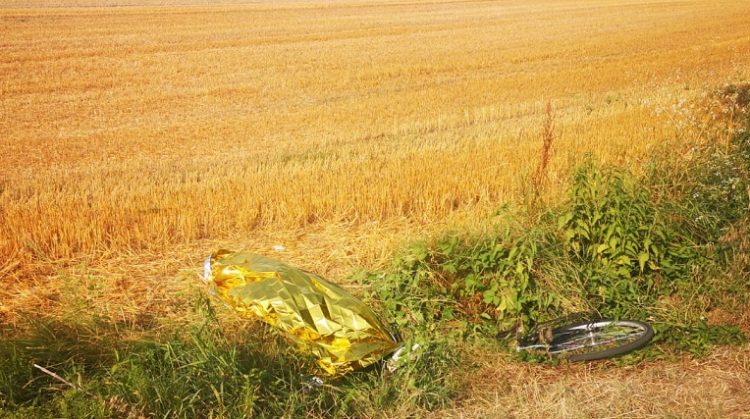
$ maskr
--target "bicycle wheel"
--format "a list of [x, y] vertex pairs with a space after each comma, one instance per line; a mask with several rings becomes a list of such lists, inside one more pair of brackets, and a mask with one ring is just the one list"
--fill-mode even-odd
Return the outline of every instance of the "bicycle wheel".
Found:
[[524, 340], [517, 350], [543, 350], [551, 355], [563, 357], [571, 361], [585, 361], [609, 358], [621, 355], [645, 346], [653, 336], [654, 332], [650, 325], [642, 322], [630, 320], [617, 320], [601, 319], [603, 320], [587, 321], [564, 326], [542, 332], [538, 337]]

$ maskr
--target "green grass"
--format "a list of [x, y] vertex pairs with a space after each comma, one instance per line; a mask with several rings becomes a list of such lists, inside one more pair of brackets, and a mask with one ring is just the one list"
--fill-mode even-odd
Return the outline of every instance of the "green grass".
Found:
[[[379, 365], [312, 389], [307, 368], [312, 362], [296, 352], [282, 337], [274, 335], [273, 331], [256, 323], [237, 330], [227, 330], [214, 315], [210, 301], [198, 297], [197, 309], [203, 312], [206, 321], [199, 324], [170, 325], [171, 332], [160, 336], [145, 334], [105, 319], [68, 319], [64, 321], [29, 321], [22, 331], [6, 330], [0, 348], [0, 417], [103, 417], [135, 415], [162, 417], [314, 417], [375, 415], [396, 409], [412, 413], [447, 405], [452, 391], [451, 370], [457, 365], [451, 353], [458, 353], [445, 341], [436, 341], [411, 355], [409, 363], [392, 374]], [[73, 388], [35, 369], [32, 364], [41, 364], [80, 387]]]

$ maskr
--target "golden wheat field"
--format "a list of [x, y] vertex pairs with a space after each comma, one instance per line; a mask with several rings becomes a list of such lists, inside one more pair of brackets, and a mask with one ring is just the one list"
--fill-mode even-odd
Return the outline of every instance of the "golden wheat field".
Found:
[[[145, 312], [166, 317], [176, 315], [169, 298], [182, 298], [194, 288], [191, 276], [203, 257], [220, 245], [269, 253], [274, 245], [284, 245], [283, 258], [337, 280], [356, 267], [380, 265], [403, 242], [449, 228], [480, 228], [500, 206], [520, 204], [528, 196], [532, 174], [537, 166], [545, 121], [554, 121], [554, 138], [543, 196], [550, 203], [564, 198], [572, 169], [591, 154], [595, 160], [638, 169], [666, 142], [689, 135], [681, 116], [687, 103], [713, 87], [750, 78], [750, 2], [703, 0], [434, 0], [252, 1], [166, 0], [3, 0], [0, 4], [0, 286], [0, 321], [13, 322], [18, 310], [59, 310], [80, 298], [95, 302], [102, 314], [137, 322]], [[518, 417], [543, 417], [560, 407], [527, 386], [500, 399], [479, 385], [471, 400], [502, 418], [501, 405], [516, 405]], [[647, 395], [664, 388], [650, 371], [623, 373], [629, 388], [616, 376], [607, 388], [613, 401], [631, 393]], [[563, 380], [586, 381], [570, 398], [587, 417], [605, 413], [584, 402], [599, 383], [597, 372], [583, 368]], [[729, 377], [721, 373], [722, 355], [694, 378], [731, 382], [748, 377], [746, 356], [739, 360], [745, 371]], [[545, 386], [553, 381], [542, 372], [526, 372], [492, 364], [483, 373], [532, 374], [533, 385]], [[652, 406], [622, 404], [618, 409], [644, 417], [653, 413]], [[446, 412], [457, 417], [480, 415], [479, 411]], [[679, 383], [679, 369], [668, 371], [670, 383]], [[703, 405], [707, 416], [723, 411]]]
[[51, 260], [114, 250], [160, 249], [169, 244], [247, 236], [261, 229], [298, 229], [312, 224], [341, 223], [357, 225], [401, 219], [428, 226], [461, 211], [479, 218], [522, 193], [536, 158], [545, 102], [553, 102], [557, 137], [550, 172], [553, 195], [567, 179], [568, 170], [588, 152], [618, 164], [633, 165], [649, 155], [649, 146], [672, 135], [672, 125], [652, 115], [703, 88], [746, 76], [750, 55], [750, 5], [742, 1], [647, 2], [619, 1], [579, 1], [263, 3], [213, 6], [199, 2], [187, 6], [149, 7], [147, 1], [131, 7], [86, 7], [97, 3], [60, 2], [7, 3], [0, 13], [2, 28], [0, 133], [0, 178], [2, 182], [0, 233], [2, 254], [16, 257]]

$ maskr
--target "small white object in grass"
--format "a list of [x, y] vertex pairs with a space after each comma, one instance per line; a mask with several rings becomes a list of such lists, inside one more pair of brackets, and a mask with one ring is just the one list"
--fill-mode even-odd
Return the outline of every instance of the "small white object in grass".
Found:
[[273, 246], [273, 248], [274, 251], [280, 252], [285, 250], [285, 247], [282, 245], [277, 245], [279, 244]]
[[[401, 360], [404, 354], [405, 347], [403, 345], [397, 349], [386, 362], [386, 367], [391, 373], [395, 372], [402, 363]], [[412, 361], [414, 358], [413, 352], [417, 351], [420, 347], [419, 343], [415, 343], [411, 348], [407, 356], [407, 360]]]
[[303, 382], [303, 386], [302, 391], [304, 393], [308, 393], [318, 388], [322, 387], [326, 383], [322, 379], [316, 376], [312, 376]]
[[211, 270], [211, 255], [210, 255], [205, 259], [204, 264], [204, 273], [201, 279], [204, 283], [208, 284], [211, 280], [212, 275]]

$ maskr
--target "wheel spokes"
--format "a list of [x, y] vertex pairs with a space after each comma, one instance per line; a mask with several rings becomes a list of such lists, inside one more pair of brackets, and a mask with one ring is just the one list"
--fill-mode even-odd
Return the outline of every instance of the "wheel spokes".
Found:
[[[629, 327], [620, 325], [619, 327], [589, 328], [580, 329], [577, 333], [572, 333], [567, 336], [563, 336], [562, 341], [556, 344], [553, 342], [550, 346], [549, 353], [556, 353], [576, 351], [581, 349], [599, 347], [610, 345], [617, 342], [636, 338], [641, 335], [644, 331], [636, 327]], [[569, 335], [576, 335], [570, 339]]]

